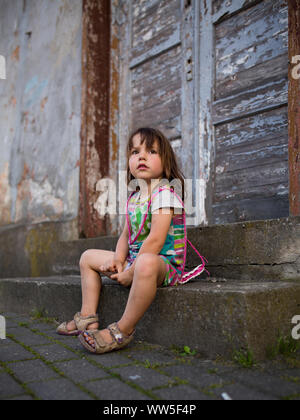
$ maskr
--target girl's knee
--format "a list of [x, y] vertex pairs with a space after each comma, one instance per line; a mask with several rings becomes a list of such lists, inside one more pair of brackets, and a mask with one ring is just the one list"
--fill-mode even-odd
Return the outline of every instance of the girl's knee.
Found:
[[81, 256], [79, 262], [80, 268], [84, 268], [90, 265], [91, 255], [91, 251], [93, 251], [89, 249], [85, 251], [81, 254]]
[[153, 273], [159, 269], [159, 256], [155, 254], [148, 253], [144, 253], [137, 257], [137, 259], [135, 269], [136, 270], [145, 275], [153, 274]]

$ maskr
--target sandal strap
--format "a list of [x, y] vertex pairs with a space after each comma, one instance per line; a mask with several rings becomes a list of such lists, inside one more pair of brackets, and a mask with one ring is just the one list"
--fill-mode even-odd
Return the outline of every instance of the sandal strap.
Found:
[[109, 330], [112, 337], [117, 344], [122, 344], [124, 341], [125, 336], [124, 335], [120, 330], [118, 327], [117, 323], [116, 322], [111, 324], [106, 328]]
[[100, 333], [100, 330], [87, 330], [86, 332], [92, 339], [93, 337], [96, 347], [96, 349], [100, 349], [105, 348], [114, 344], [115, 343], [107, 343], [102, 337]]
[[84, 317], [82, 317], [80, 312], [77, 312], [74, 317], [74, 321], [77, 329], [81, 331], [83, 331], [91, 324], [95, 323], [99, 321], [99, 317], [98, 314], [95, 314]]
[[111, 324], [106, 328], [109, 330], [112, 337], [118, 345], [119, 344], [123, 344], [124, 341], [128, 341], [127, 340], [132, 338], [135, 332], [135, 330], [128, 336], [124, 335], [120, 330], [118, 326], [117, 322]]
[[100, 330], [88, 330], [84, 332], [89, 335], [94, 340], [95, 346], [94, 350], [92, 347], [81, 334], [80, 340], [84, 346], [90, 351], [94, 353], [105, 353], [114, 350], [122, 348], [130, 342], [131, 342], [134, 336], [135, 330], [128, 336], [124, 335], [119, 329], [117, 323], [113, 323], [107, 327], [113, 339], [112, 343], [107, 343], [101, 336]]
[[67, 328], [67, 323], [66, 321], [62, 323], [58, 326], [56, 331], [59, 332], [67, 333], [69, 332]]

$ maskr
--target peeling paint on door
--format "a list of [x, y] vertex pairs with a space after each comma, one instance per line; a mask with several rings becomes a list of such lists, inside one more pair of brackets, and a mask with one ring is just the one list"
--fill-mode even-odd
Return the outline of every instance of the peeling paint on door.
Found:
[[[300, 215], [300, 104], [299, 99], [300, 95], [299, 78], [292, 74], [293, 68], [290, 64], [289, 82], [289, 172], [290, 198], [289, 202], [290, 206], [290, 214], [294, 216]], [[295, 63], [294, 57], [300, 54], [300, 0], [289, 0], [289, 64]]]
[[82, 121], [81, 132], [80, 175], [80, 195], [79, 232], [81, 237], [94, 237], [107, 233], [106, 219], [100, 217], [94, 206], [99, 194], [96, 190], [96, 184], [99, 179], [108, 175], [109, 171], [109, 126], [110, 60], [110, 1], [83, 0], [82, 47], [82, 86], [81, 117]]

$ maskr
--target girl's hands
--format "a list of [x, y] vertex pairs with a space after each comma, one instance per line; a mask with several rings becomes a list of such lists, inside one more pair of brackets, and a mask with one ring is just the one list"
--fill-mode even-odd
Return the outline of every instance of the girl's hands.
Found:
[[133, 280], [133, 272], [129, 269], [125, 270], [116, 274], [111, 275], [111, 279], [118, 281], [118, 283], [125, 287], [127, 287], [131, 285]]
[[99, 271], [105, 273], [103, 274], [114, 280], [118, 281], [118, 283], [125, 287], [126, 287], [130, 286], [133, 280], [133, 274], [134, 274], [133, 270], [129, 268], [125, 271], [123, 271], [123, 268], [124, 262], [114, 257], [113, 258], [109, 260], [101, 266], [98, 268], [101, 270]]
[[100, 272], [117, 272], [119, 273], [123, 271], [123, 265], [124, 263], [120, 260], [114, 257], [111, 259], [110, 259], [102, 265], [99, 268]]

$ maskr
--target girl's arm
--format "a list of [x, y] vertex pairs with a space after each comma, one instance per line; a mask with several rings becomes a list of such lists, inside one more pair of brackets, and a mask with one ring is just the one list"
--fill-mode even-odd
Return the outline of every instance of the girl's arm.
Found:
[[[158, 255], [162, 248], [163, 248], [172, 219], [174, 213], [174, 209], [170, 208], [168, 214], [165, 214], [167, 208], [161, 208], [152, 213], [151, 228], [150, 232], [147, 238], [143, 243], [136, 257], [144, 253], [152, 253]], [[128, 270], [133, 276], [136, 260], [135, 260]]]
[[122, 261], [120, 262], [124, 263], [128, 255], [129, 250], [128, 239], [129, 238], [127, 224], [126, 217], [125, 220], [125, 225], [122, 233], [117, 243], [114, 259], [117, 260]]

